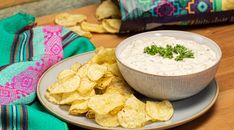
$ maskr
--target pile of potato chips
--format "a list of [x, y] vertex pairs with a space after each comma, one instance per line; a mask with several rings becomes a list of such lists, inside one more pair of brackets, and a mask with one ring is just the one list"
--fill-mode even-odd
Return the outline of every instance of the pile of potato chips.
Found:
[[77, 14], [61, 13], [55, 16], [55, 23], [62, 26], [68, 27], [68, 28], [82, 36], [89, 38], [93, 37], [92, 36], [91, 32], [96, 33], [118, 33], [120, 28], [121, 23], [120, 16], [121, 18], [120, 12], [117, 6], [110, 0], [105, 0], [107, 1], [103, 1], [99, 6], [96, 11], [96, 17], [100, 22], [101, 20], [101, 24], [98, 24], [86, 22], [88, 17], [82, 14]]
[[94, 119], [100, 125], [106, 127], [114, 127], [121, 126], [125, 128], [137, 128], [142, 127], [146, 124], [150, 122], [161, 121], [165, 121], [169, 120], [172, 116], [174, 111], [172, 104], [168, 101], [157, 102], [149, 101], [143, 102], [138, 99], [134, 96], [134, 92], [123, 79], [121, 74], [117, 66], [114, 49], [112, 48], [105, 48], [101, 47], [96, 50], [96, 55], [91, 58], [87, 63], [82, 65], [78, 63], [73, 64], [70, 69], [63, 70], [57, 77], [57, 81], [50, 85], [46, 91], [45, 96], [50, 102], [61, 105], [70, 105], [69, 114], [77, 116], [85, 116], [90, 119]]

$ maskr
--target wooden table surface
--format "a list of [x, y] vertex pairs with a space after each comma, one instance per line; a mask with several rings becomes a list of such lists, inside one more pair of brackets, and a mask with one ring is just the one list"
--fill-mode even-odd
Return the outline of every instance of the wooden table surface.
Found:
[[[196, 119], [190, 122], [183, 125], [177, 127], [172, 129], [179, 130], [188, 130], [192, 129], [207, 130], [234, 130], [234, 24], [229, 25], [209, 26], [195, 27], [191, 27], [181, 28], [184, 30], [197, 33], [205, 36], [213, 40], [218, 43], [221, 48], [223, 54], [221, 62], [218, 71], [216, 75], [216, 79], [218, 82], [220, 88], [220, 92], [217, 100], [213, 107], [207, 112], [203, 115]], [[109, 47], [114, 47], [128, 36], [121, 36], [110, 34], [94, 34], [91, 40], [96, 47], [100, 46]], [[97, 5], [91, 5], [85, 7], [73, 10], [65, 11], [71, 13], [79, 13], [84, 14], [88, 16], [88, 22], [98, 22], [95, 17], [95, 12]], [[53, 22], [55, 14], [53, 15], [45, 16], [37, 18], [38, 25], [53, 25]]]

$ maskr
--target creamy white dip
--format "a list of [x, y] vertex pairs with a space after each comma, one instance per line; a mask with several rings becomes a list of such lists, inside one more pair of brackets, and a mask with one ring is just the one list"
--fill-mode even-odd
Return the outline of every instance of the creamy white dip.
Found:
[[[172, 76], [189, 74], [199, 72], [214, 65], [217, 60], [216, 54], [215, 53], [212, 49], [205, 45], [199, 44], [193, 41], [187, 40], [177, 39], [173, 37], [149, 37], [141, 39], [140, 39], [133, 41], [126, 46], [121, 53], [120, 56], [121, 61], [125, 64], [130, 67], [146, 73], [161, 75], [166, 76]], [[190, 50], [194, 53], [194, 58], [186, 58], [181, 61], [176, 61], [173, 59], [164, 58], [158, 54], [154, 55], [153, 56], [146, 53], [144, 53], [144, 48], [148, 46], [155, 45], [165, 47], [168, 45], [176, 46], [176, 44], [179, 44], [184, 46]]]

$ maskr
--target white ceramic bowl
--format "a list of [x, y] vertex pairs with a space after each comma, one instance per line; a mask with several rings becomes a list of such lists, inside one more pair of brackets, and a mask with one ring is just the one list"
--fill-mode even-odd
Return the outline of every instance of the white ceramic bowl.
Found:
[[[118, 66], [123, 76], [130, 86], [140, 93], [148, 97], [159, 99], [177, 100], [189, 97], [198, 93], [206, 87], [211, 81], [215, 76], [219, 63], [221, 59], [222, 53], [218, 45], [213, 41], [205, 37], [198, 34], [182, 31], [178, 31], [167, 30], [163, 31], [154, 31], [143, 33], [138, 34], [130, 37], [124, 40], [117, 46], [116, 50], [116, 54]], [[120, 54], [125, 47], [132, 41], [135, 41], [136, 39], [140, 39], [144, 37], [155, 37], [157, 36], [168, 36], [175, 37], [181, 39], [191, 40], [196, 42], [200, 44], [204, 44], [208, 46], [215, 52], [217, 57], [217, 61], [214, 65], [210, 67], [205, 70], [195, 73], [191, 74], [175, 76], [162, 76], [154, 74], [145, 73], [130, 67], [126, 65], [121, 61]]]

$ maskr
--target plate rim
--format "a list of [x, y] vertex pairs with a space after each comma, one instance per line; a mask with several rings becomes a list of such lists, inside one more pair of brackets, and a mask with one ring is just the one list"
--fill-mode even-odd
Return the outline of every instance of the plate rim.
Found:
[[[47, 107], [46, 106], [42, 98], [39, 90], [39, 86], [43, 77], [52, 69], [56, 66], [71, 59], [75, 57], [79, 57], [80, 56], [85, 55], [96, 52], [94, 51], [88, 51], [90, 52], [81, 53], [83, 54], [78, 54], [62, 60], [53, 65], [43, 73], [38, 81], [37, 86], [36, 92], [40, 103], [53, 115], [66, 122], [77, 126], [89, 129], [101, 129], [106, 130], [115, 129], [117, 128], [111, 128], [99, 126], [103, 128], [98, 128], [81, 124], [79, 124], [76, 122], [72, 121], [69, 119], [64, 118], [62, 114], [58, 113], [52, 109]], [[166, 129], [171, 128], [184, 124], [193, 120], [199, 117], [209, 110], [214, 104], [216, 101], [218, 97], [219, 93], [219, 86], [217, 80], [215, 78], [211, 81], [212, 83], [214, 79], [214, 81], [216, 86], [216, 90], [215, 95], [212, 99], [210, 103], [201, 111], [195, 114], [188, 118], [174, 123], [170, 123], [169, 125], [164, 126], [160, 126], [156, 128], [138, 128], [141, 129], [151, 130], [160, 129]], [[120, 128], [123, 129], [127, 129], [125, 128]]]

